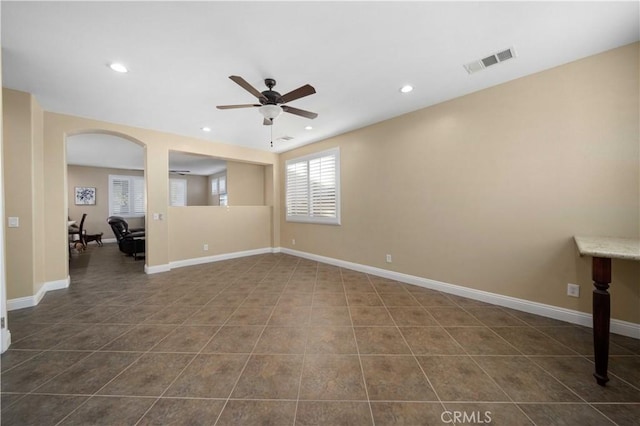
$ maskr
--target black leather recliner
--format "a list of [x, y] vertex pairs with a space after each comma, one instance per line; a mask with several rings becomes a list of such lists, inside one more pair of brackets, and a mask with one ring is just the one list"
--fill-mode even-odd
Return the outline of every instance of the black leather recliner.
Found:
[[119, 246], [120, 251], [128, 255], [132, 255], [136, 260], [144, 258], [145, 250], [145, 232], [144, 228], [136, 228], [129, 229], [128, 224], [125, 219], [119, 216], [110, 216], [107, 220], [113, 231]]

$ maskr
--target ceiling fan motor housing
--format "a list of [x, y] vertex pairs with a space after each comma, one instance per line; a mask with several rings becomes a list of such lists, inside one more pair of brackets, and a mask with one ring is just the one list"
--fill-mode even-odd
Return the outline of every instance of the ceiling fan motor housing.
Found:
[[259, 101], [263, 106], [259, 108], [260, 113], [264, 116], [265, 120], [264, 124], [273, 124], [273, 120], [279, 116], [282, 112], [282, 108], [277, 105], [283, 103], [283, 101], [280, 93], [272, 90], [276, 83], [275, 79], [268, 78], [264, 81], [269, 90], [261, 92], [264, 97], [259, 98]]
[[276, 80], [271, 78], [266, 78], [264, 81], [269, 90], [261, 92], [267, 100], [260, 98], [259, 100], [262, 105], [272, 104], [275, 105], [283, 103], [282, 98], [280, 93], [272, 90], [276, 84]]
[[264, 96], [267, 99], [261, 98], [260, 97], [259, 102], [263, 105], [265, 105], [270, 104], [275, 105], [283, 103], [281, 96], [281, 94], [275, 91], [268, 90], [270, 91], [265, 91], [261, 92]]

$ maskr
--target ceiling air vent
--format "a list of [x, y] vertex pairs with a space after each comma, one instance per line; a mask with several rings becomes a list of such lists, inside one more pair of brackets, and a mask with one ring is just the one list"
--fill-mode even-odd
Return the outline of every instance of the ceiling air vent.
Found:
[[514, 58], [516, 55], [515, 51], [513, 47], [507, 49], [493, 54], [479, 60], [474, 61], [470, 63], [463, 65], [469, 74], [472, 74], [478, 71], [505, 61]]

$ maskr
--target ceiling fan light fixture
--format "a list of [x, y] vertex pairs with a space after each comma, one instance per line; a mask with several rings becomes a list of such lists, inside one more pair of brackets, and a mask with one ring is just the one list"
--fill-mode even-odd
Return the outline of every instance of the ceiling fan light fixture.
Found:
[[282, 108], [280, 106], [271, 104], [267, 104], [262, 106], [258, 109], [265, 119], [272, 120], [273, 120], [279, 116], [282, 112]]

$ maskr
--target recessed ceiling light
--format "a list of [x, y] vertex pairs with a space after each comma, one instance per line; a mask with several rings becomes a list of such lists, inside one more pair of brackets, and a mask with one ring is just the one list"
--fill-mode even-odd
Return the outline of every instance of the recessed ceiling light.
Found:
[[313, 128], [313, 127], [309, 125], [305, 127], [305, 130], [312, 130]]
[[414, 88], [410, 85], [405, 85], [400, 88], [400, 92], [404, 93], [408, 93], [412, 91], [413, 89]]
[[121, 73], [127, 73], [128, 71], [128, 70], [123, 64], [119, 63], [111, 63], [109, 66], [113, 71]]
[[211, 130], [211, 128], [207, 127], [202, 127], [201, 130], [205, 132], [210, 132]]

